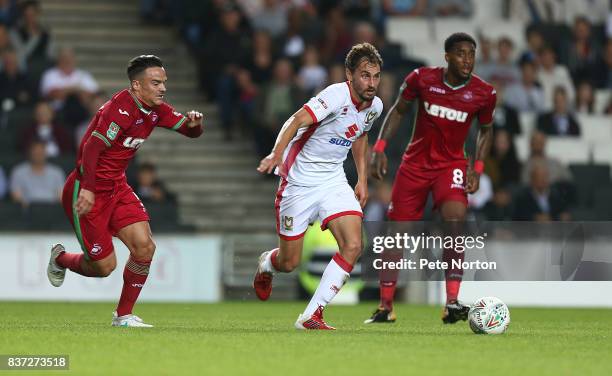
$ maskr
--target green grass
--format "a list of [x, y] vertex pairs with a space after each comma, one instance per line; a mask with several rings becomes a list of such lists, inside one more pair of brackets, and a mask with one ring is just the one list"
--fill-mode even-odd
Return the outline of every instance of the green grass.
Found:
[[[0, 354], [70, 354], [70, 371], [38, 372], [43, 375], [62, 374], [85, 375], [90, 374], [113, 375], [318, 375], [447, 375], [451, 374], [540, 375], [612, 375], [612, 310], [599, 309], [545, 309], [511, 308], [512, 323], [507, 333], [499, 336], [473, 335], [465, 322], [450, 326], [442, 325], [439, 318], [440, 307], [398, 305], [398, 323], [370, 326], [361, 324], [375, 305], [331, 306], [326, 311], [326, 320], [337, 327], [338, 331], [306, 332], [293, 330], [293, 322], [306, 303], [269, 303], [242, 302], [215, 304], [138, 304], [136, 313], [157, 326], [151, 329], [110, 328], [110, 315], [115, 306], [109, 303], [28, 303], [0, 302]], [[21, 371], [0, 371], [0, 374], [27, 374]]]

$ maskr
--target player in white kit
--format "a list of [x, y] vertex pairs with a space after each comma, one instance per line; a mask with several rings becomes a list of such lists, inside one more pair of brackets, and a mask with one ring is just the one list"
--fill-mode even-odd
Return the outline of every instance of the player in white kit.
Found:
[[[318, 219], [322, 224], [322, 229], [330, 229], [339, 246], [339, 252], [335, 254], [323, 273], [320, 283], [305, 311], [298, 318], [294, 326], [299, 329], [334, 329], [323, 321], [323, 310], [343, 286], [362, 250], [362, 209], [368, 197], [366, 156], [368, 144], [367, 133], [383, 110], [382, 102], [375, 94], [380, 81], [382, 60], [376, 48], [368, 43], [354, 45], [347, 55], [345, 62], [347, 81], [329, 86], [314, 97], [284, 123], [271, 153], [261, 161], [257, 171], [264, 173], [274, 172], [281, 177], [275, 203], [279, 248], [261, 254], [253, 285], [259, 299], [267, 300], [271, 294], [273, 273], [278, 272], [289, 273], [298, 266], [301, 258], [304, 234], [309, 224]], [[353, 190], [349, 185], [342, 167], [351, 148], [358, 173], [358, 182]]]

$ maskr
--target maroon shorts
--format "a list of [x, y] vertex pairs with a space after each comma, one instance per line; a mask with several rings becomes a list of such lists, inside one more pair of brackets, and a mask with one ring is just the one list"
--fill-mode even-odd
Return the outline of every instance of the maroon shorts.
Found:
[[80, 183], [75, 170], [68, 177], [63, 189], [62, 202], [64, 210], [72, 225], [84, 253], [92, 260], [100, 260], [110, 255], [113, 251], [112, 237], [116, 235], [125, 226], [138, 222], [150, 220], [148, 214], [143, 204], [125, 180], [119, 181], [107, 189], [96, 191], [94, 205], [88, 214], [78, 217], [74, 208], [80, 188]]
[[442, 203], [449, 201], [458, 201], [464, 203], [467, 207], [467, 195], [465, 191], [467, 161], [458, 161], [441, 169], [424, 169], [402, 162], [397, 172], [393, 186], [391, 201], [388, 212], [388, 218], [393, 221], [421, 221], [429, 192], [433, 192], [434, 207], [439, 208]]

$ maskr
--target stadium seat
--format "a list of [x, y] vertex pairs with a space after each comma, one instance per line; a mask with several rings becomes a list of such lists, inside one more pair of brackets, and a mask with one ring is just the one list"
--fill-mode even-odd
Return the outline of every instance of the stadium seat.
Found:
[[433, 39], [427, 19], [421, 18], [390, 17], [388, 17], [386, 24], [386, 31], [389, 40], [401, 44], [407, 51], [410, 50], [412, 44], [416, 44], [430, 41]]
[[597, 90], [595, 93], [595, 99], [594, 110], [596, 114], [601, 114], [604, 112], [605, 108], [609, 102], [609, 101], [612, 96], [612, 91], [610, 90], [602, 89], [604, 90]]
[[69, 232], [73, 230], [66, 216], [62, 207], [59, 203], [55, 204], [39, 203], [31, 204], [26, 213], [27, 226], [29, 230], [40, 231], [58, 231]]
[[612, 164], [612, 149], [608, 143], [596, 143], [593, 148], [593, 160], [595, 163]]
[[523, 132], [523, 133], [514, 137], [514, 142], [517, 154], [518, 160], [525, 161], [529, 157], [530, 151], [530, 144], [529, 146], [530, 138], [530, 134]]
[[524, 29], [522, 23], [518, 22], [495, 19], [490, 18], [485, 21], [483, 20], [478, 26], [479, 31], [483, 33], [495, 43], [496, 43], [499, 38], [504, 37], [510, 38], [514, 44], [515, 57], [518, 58], [518, 53], [525, 48]]
[[527, 112], [523, 112], [519, 114], [522, 131], [521, 133], [524, 135], [530, 136], [533, 131], [535, 128], [536, 119], [536, 115], [535, 113]]
[[612, 185], [606, 186], [601, 186], [595, 191], [594, 195], [594, 199], [595, 205], [594, 209], [598, 220], [608, 221], [612, 220]]
[[570, 168], [576, 188], [578, 204], [584, 207], [592, 207], [594, 203], [593, 195], [597, 187], [609, 185], [610, 183], [610, 166], [606, 164], [570, 164], [569, 168]]
[[589, 161], [590, 153], [589, 145], [582, 139], [575, 137], [558, 137], [552, 136], [548, 138], [547, 150], [547, 154], [552, 157], [559, 159], [563, 163], [567, 164], [572, 163], [585, 163]]
[[605, 143], [607, 146], [612, 140], [612, 134], [611, 121], [610, 117], [586, 115], [578, 115], [577, 119], [581, 126], [581, 138], [592, 143]]
[[0, 201], [0, 228], [5, 231], [23, 231], [25, 225], [24, 214], [24, 210], [21, 205], [12, 202], [6, 201]]

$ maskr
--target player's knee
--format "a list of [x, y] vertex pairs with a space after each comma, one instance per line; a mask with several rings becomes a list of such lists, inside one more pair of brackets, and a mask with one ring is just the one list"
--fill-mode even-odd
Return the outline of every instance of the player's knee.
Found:
[[146, 242], [138, 245], [133, 251], [133, 255], [136, 259], [141, 260], [150, 260], [152, 259], [156, 249], [156, 244], [150, 239]]
[[299, 264], [300, 260], [298, 259], [293, 259], [289, 258], [289, 259], [280, 260], [279, 267], [283, 273], [284, 272], [288, 273], [296, 269]]
[[349, 262], [354, 263], [358, 259], [361, 254], [362, 250], [362, 246], [361, 241], [347, 241], [341, 248], [342, 252], [342, 256]]
[[99, 278], [100, 277], [108, 277], [115, 270], [116, 266], [116, 261], [112, 261], [114, 262], [110, 262], [100, 265], [98, 265], [97, 269]]

